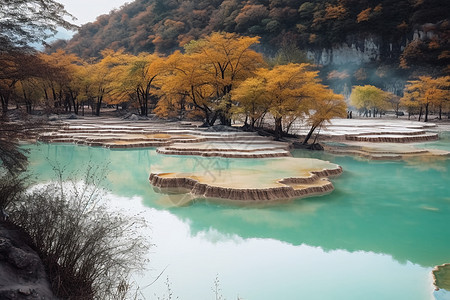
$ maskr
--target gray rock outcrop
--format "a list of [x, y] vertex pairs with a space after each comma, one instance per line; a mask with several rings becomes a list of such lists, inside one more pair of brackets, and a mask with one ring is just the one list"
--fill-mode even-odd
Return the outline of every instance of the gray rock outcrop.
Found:
[[10, 300], [23, 299], [57, 299], [52, 292], [44, 266], [39, 256], [30, 246], [29, 237], [15, 226], [6, 222], [0, 222], [0, 299]]

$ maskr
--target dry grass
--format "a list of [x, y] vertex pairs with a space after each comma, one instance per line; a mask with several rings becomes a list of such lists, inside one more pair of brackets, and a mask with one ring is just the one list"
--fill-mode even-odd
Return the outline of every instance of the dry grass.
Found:
[[59, 171], [59, 181], [42, 187], [36, 188], [31, 192], [23, 194], [21, 201], [15, 201], [10, 213], [11, 221], [23, 228], [31, 237], [47, 269], [54, 293], [60, 298], [69, 299], [125, 299], [130, 290], [129, 277], [131, 271], [138, 269], [142, 264], [142, 258], [149, 247], [148, 242], [139, 234], [139, 227], [145, 226], [144, 220], [129, 217], [112, 211], [101, 202], [102, 195], [99, 184], [103, 177], [103, 171], [95, 168], [88, 168], [85, 177], [81, 183], [68, 180], [63, 171]]

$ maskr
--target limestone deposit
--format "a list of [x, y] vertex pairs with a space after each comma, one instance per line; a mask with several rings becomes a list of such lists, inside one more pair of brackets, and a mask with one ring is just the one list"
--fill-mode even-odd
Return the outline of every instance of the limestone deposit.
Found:
[[[46, 131], [40, 131], [38, 139], [43, 142], [60, 143], [73, 143], [81, 145], [115, 148], [133, 148], [156, 147], [158, 153], [166, 155], [189, 155], [209, 157], [246, 158], [262, 158], [285, 157], [291, 156], [289, 148], [290, 144], [286, 142], [275, 142], [272, 138], [260, 136], [256, 133], [244, 132], [229, 127], [225, 130], [216, 126], [211, 129], [201, 128], [199, 124], [183, 122], [169, 122], [146, 120], [135, 121], [107, 118], [81, 118], [79, 119], [60, 119], [59, 123], [48, 127]], [[430, 149], [418, 146], [419, 143], [438, 141], [439, 136], [436, 130], [436, 124], [402, 120], [370, 119], [336, 119], [320, 131], [319, 141], [323, 144], [326, 151], [336, 154], [355, 155], [371, 159], [401, 159], [417, 156], [441, 156], [450, 155], [449, 151]], [[301, 142], [301, 137], [307, 133], [308, 129], [300, 124], [293, 123], [291, 132], [300, 135], [300, 139], [295, 139], [290, 142]]]
[[78, 119], [64, 121], [60, 127], [40, 134], [39, 140], [44, 142], [59, 143], [73, 143], [81, 145], [94, 146], [110, 148], [132, 148], [157, 147], [160, 154], [175, 155], [190, 155], [241, 158], [258, 158], [290, 156], [289, 143], [274, 142], [271, 138], [259, 136], [257, 133], [243, 132], [237, 130], [229, 131], [211, 131], [205, 128], [201, 128], [188, 123], [178, 122], [161, 122], [147, 121], [133, 122], [126, 120], [102, 119]]
[[194, 198], [208, 198], [229, 200], [233, 201], [262, 202], [299, 198], [312, 195], [330, 193], [334, 188], [328, 177], [342, 174], [342, 168], [336, 164], [316, 159], [284, 157], [286, 158], [265, 159], [261, 166], [249, 168], [242, 167], [229, 170], [208, 170], [208, 174], [202, 173], [172, 173], [152, 171], [149, 178], [150, 182], [159, 192], [168, 193], [183, 190]]

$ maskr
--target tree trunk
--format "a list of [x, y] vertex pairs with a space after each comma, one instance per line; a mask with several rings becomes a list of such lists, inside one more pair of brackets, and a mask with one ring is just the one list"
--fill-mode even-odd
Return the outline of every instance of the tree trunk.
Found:
[[210, 126], [213, 126], [217, 119], [218, 115], [218, 114], [219, 113], [215, 112], [212, 118], [209, 123]]
[[141, 112], [141, 116], [148, 116], [148, 99], [147, 95], [142, 95], [142, 99]]
[[25, 103], [26, 111], [29, 114], [31, 114], [32, 110], [32, 105], [31, 101], [28, 97], [24, 89], [23, 90], [23, 94]]
[[72, 104], [74, 111], [74, 112], [77, 116], [79, 112], [79, 107], [78, 103], [76, 99], [77, 99], [77, 95], [76, 97], [72, 91], [70, 92], [70, 96]]
[[8, 111], [8, 99], [9, 101], [8, 97], [3, 96], [2, 94], [0, 97], [1, 98], [2, 108], [2, 112], [5, 113]]
[[315, 125], [311, 126], [310, 130], [305, 138], [303, 142], [304, 145], [306, 145], [311, 137], [314, 131], [317, 127], [318, 126], [313, 126]]
[[275, 137], [276, 139], [280, 139], [282, 135], [282, 117], [276, 117], [275, 120]]
[[425, 115], [424, 122], [428, 122], [429, 105], [429, 104], [428, 102], [425, 106]]
[[96, 105], [95, 114], [96, 116], [100, 116], [100, 111], [102, 103], [102, 96], [101, 96], [99, 97], [98, 97]]
[[219, 111], [219, 117], [221, 124], [221, 125], [230, 126], [231, 126], [231, 119], [227, 118], [225, 114], [221, 111], [220, 113]]
[[254, 130], [255, 126], [256, 120], [253, 116], [251, 119], [251, 129]]
[[422, 105], [420, 108], [418, 121], [420, 122], [422, 115], [423, 109]]

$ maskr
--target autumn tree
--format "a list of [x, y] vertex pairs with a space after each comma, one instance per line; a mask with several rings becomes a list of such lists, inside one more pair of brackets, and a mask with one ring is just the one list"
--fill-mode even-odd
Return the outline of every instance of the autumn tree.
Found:
[[256, 122], [263, 119], [265, 114], [268, 112], [270, 105], [270, 98], [266, 95], [265, 82], [262, 77], [251, 77], [242, 82], [241, 84], [232, 91], [232, 100], [237, 102], [237, 105], [233, 109], [233, 113], [238, 115], [241, 114], [245, 115], [245, 126], [248, 126], [248, 119], [250, 119], [250, 127], [253, 131]]
[[114, 95], [113, 91], [117, 84], [122, 79], [117, 77], [117, 73], [113, 71], [121, 66], [124, 68], [128, 65], [129, 60], [124, 59], [124, 54], [122, 50], [116, 51], [108, 49], [101, 52], [102, 58], [85, 64], [87, 78], [86, 76], [83, 86], [85, 96], [90, 103], [92, 103], [92, 111], [94, 115], [99, 116], [102, 105], [108, 102], [114, 103]]
[[156, 114], [163, 116], [173, 115], [168, 111], [172, 108], [175, 108], [180, 116], [184, 115], [186, 108], [190, 105], [201, 112], [205, 125], [213, 125], [217, 119], [218, 114], [217, 112], [220, 101], [215, 101], [216, 94], [216, 90], [214, 86], [210, 81], [208, 69], [204, 62], [191, 55], [187, 55], [177, 51], [166, 59], [164, 75], [159, 79], [159, 94], [161, 98], [158, 104]]
[[241, 32], [250, 27], [260, 25], [262, 20], [268, 17], [269, 13], [268, 9], [264, 5], [258, 4], [257, 5], [253, 4], [246, 4], [240, 11], [238, 15], [237, 15], [235, 19], [236, 25], [236, 29]]
[[164, 75], [160, 86], [164, 99], [158, 107], [157, 111], [161, 113], [168, 111], [166, 106], [174, 102], [167, 100], [168, 96], [191, 105], [202, 112], [204, 124], [208, 126], [213, 125], [219, 118], [222, 124], [230, 125], [232, 102], [230, 93], [234, 87], [247, 78], [253, 75], [256, 69], [264, 64], [262, 55], [251, 49], [252, 45], [258, 43], [258, 38], [245, 37], [229, 33], [214, 33], [204, 39], [193, 41], [185, 46], [186, 53], [176, 52], [167, 58], [164, 68]]
[[364, 116], [368, 116], [372, 114], [374, 118], [378, 112], [381, 117], [381, 111], [386, 110], [389, 104], [388, 100], [390, 96], [390, 93], [384, 91], [374, 86], [370, 85], [366, 85], [364, 86], [357, 86], [353, 87], [352, 92], [350, 96], [350, 103], [359, 110], [364, 111]]
[[15, 89], [15, 86], [19, 80], [24, 78], [23, 68], [21, 63], [24, 56], [24, 54], [16, 51], [12, 52], [0, 52], [0, 97], [2, 108], [2, 112], [5, 113], [8, 111], [8, 106], [11, 98]]
[[12, 50], [8, 52], [0, 52], [0, 97], [2, 108], [2, 112], [6, 113], [11, 100], [16, 100], [15, 103], [18, 107], [22, 94], [20, 91], [20, 83], [37, 78], [41, 77], [43, 71], [48, 67], [46, 63], [42, 61], [39, 57], [29, 52]]
[[[241, 36], [231, 33], [213, 33], [203, 39], [192, 42], [185, 46], [186, 52], [192, 62], [202, 62], [201, 70], [203, 74], [201, 76], [204, 80], [202, 88], [208, 85], [208, 89], [213, 89], [214, 93], [210, 95], [208, 100], [212, 105], [205, 109], [205, 103], [198, 105], [195, 100], [193, 104], [203, 111], [210, 110], [213, 114], [212, 121], [218, 117], [223, 125], [231, 125], [230, 110], [232, 106], [230, 94], [231, 90], [240, 82], [253, 75], [256, 69], [264, 65], [263, 56], [250, 48], [259, 42], [259, 37], [253, 37]], [[213, 112], [211, 106], [216, 106]], [[209, 125], [215, 124], [211, 121]]]
[[290, 124], [298, 117], [308, 114], [310, 102], [314, 93], [314, 89], [320, 86], [317, 71], [311, 71], [311, 65], [307, 64], [289, 64], [287, 65], [279, 65], [270, 70], [266, 69], [261, 69], [257, 71], [257, 76], [263, 79], [265, 83], [266, 95], [270, 100], [269, 112], [273, 116], [275, 124], [275, 133], [277, 138], [281, 137], [283, 130], [283, 120], [290, 119]]
[[241, 83], [232, 93], [232, 98], [239, 105], [234, 109], [239, 113], [243, 113], [250, 119], [252, 128], [256, 121], [268, 113], [274, 118], [276, 138], [280, 138], [284, 130], [288, 133], [289, 128], [294, 122], [300, 118], [305, 119], [310, 126], [310, 130], [303, 143], [306, 144], [315, 130], [324, 123], [335, 117], [341, 117], [345, 115], [346, 105], [343, 96], [336, 94], [321, 83], [317, 71], [313, 71], [311, 64], [289, 64], [276, 66], [272, 69], [263, 68], [258, 70], [255, 77], [250, 78]]
[[83, 61], [74, 54], [70, 54], [60, 50], [59, 50], [51, 54], [40, 53], [39, 56], [42, 61], [46, 62], [48, 68], [42, 69], [41, 83], [47, 105], [52, 106], [58, 110], [64, 109], [64, 111], [69, 112], [73, 111], [78, 114], [79, 103], [81, 91], [81, 82], [83, 79], [84, 73], [82, 68], [84, 68]]
[[439, 107], [441, 112], [443, 106], [445, 106], [450, 100], [450, 76], [447, 76], [435, 78], [428, 76], [420, 76], [418, 80], [409, 81], [409, 84], [405, 87], [404, 96], [401, 101], [406, 105], [415, 106], [420, 108], [419, 117], [419, 121], [420, 121], [422, 110], [425, 109], [424, 122], [428, 122], [428, 118], [430, 107], [433, 105]]
[[303, 142], [306, 145], [316, 129], [322, 127], [324, 123], [329, 123], [331, 119], [341, 117], [345, 117], [346, 111], [347, 106], [343, 95], [336, 94], [330, 89], [325, 88], [325, 86], [316, 87], [316, 89], [314, 100], [310, 102], [311, 104], [306, 122], [311, 127]]
[[400, 104], [398, 104], [408, 112], [408, 119], [410, 119], [412, 115], [419, 114], [420, 118], [421, 117], [422, 113], [422, 107], [417, 99], [418, 97], [418, 93], [414, 92], [407, 92], [409, 93], [404, 93], [403, 97], [400, 98]]
[[[120, 98], [128, 96], [132, 99], [136, 99], [139, 106], [140, 114], [144, 116], [148, 116], [149, 106], [149, 102], [152, 97], [151, 91], [154, 86], [154, 82], [156, 78], [162, 70], [163, 59], [156, 54], [142, 53], [136, 56], [128, 54], [120, 53], [120, 60], [123, 64], [119, 64], [112, 68], [110, 75], [115, 79], [111, 81], [113, 95]], [[155, 100], [152, 104], [153, 109], [156, 105]]]
[[35, 105], [39, 104], [42, 98], [43, 94], [40, 88], [40, 78], [36, 77], [30, 77], [25, 79], [18, 82], [16, 86], [16, 98], [17, 96], [16, 102], [21, 102], [25, 104], [26, 112], [29, 114], [31, 114]]
[[393, 94], [392, 93], [388, 99], [388, 102], [391, 106], [395, 113], [397, 118], [398, 118], [401, 105], [401, 97]]

